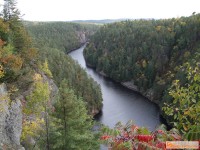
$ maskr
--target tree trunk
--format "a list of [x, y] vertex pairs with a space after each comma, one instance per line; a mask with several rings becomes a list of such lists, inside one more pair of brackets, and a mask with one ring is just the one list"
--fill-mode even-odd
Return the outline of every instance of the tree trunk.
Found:
[[65, 109], [67, 108], [63, 107], [64, 111], [64, 132], [65, 130], [64, 136], [65, 140], [64, 138], [64, 148], [66, 148], [67, 140], [66, 142], [67, 130], [66, 117], [66, 110]]
[[50, 150], [49, 141], [49, 131], [48, 124], [49, 126], [48, 122], [48, 118], [47, 105], [45, 108], [45, 113], [46, 117], [45, 115], [46, 118], [45, 118], [46, 132], [46, 149], [49, 150]]

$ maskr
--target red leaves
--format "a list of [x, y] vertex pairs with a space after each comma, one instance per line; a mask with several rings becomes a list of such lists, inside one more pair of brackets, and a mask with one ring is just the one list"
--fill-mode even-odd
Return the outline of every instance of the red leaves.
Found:
[[157, 130], [158, 133], [162, 134], [166, 133], [162, 130]]
[[157, 142], [155, 146], [158, 148], [162, 148], [160, 149], [164, 150], [166, 149], [166, 142]]
[[[124, 148], [127, 149], [127, 144], [129, 147], [128, 149], [139, 150], [143, 150], [150, 149], [155, 150], [160, 149], [165, 150], [166, 148], [166, 142], [164, 141], [172, 141], [179, 140], [182, 138], [181, 137], [178, 132], [177, 132], [174, 130], [166, 131], [165, 128], [161, 129], [158, 129], [151, 133], [146, 129], [137, 127], [136, 125], [128, 123], [131, 125], [122, 126], [124, 125], [120, 124], [118, 124], [115, 130], [111, 129], [108, 128], [105, 133], [106, 134], [101, 137], [101, 140], [107, 140], [108, 144], [113, 146], [112, 147], [111, 150], [120, 150]], [[115, 131], [120, 134], [112, 134], [115, 133], [114, 130]]]
[[0, 47], [1, 47], [7, 42], [4, 42], [1, 38], [0, 40]]
[[138, 126], [134, 125], [131, 126], [132, 131], [135, 131], [133, 130], [137, 131], [139, 129]]
[[106, 140], [112, 137], [112, 136], [107, 135], [103, 135], [103, 137], [102, 135], [100, 139], [102, 140]]
[[134, 137], [137, 138], [139, 141], [144, 142], [148, 142], [153, 140], [155, 138], [151, 135], [138, 135]]

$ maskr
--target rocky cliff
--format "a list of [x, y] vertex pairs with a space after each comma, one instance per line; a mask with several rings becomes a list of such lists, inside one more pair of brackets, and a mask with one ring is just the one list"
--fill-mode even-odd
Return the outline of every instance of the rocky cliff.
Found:
[[83, 44], [87, 42], [86, 33], [83, 31], [80, 31], [76, 32], [76, 33], [81, 44]]
[[[2, 83], [1, 85], [0, 83], [0, 150], [3, 149], [8, 150], [6, 149], [17, 150], [25, 150], [23, 149], [25, 148], [20, 145], [20, 141], [22, 130], [22, 121], [23, 117], [22, 108], [22, 102], [24, 102], [26, 96], [30, 94], [32, 89], [32, 87], [31, 87], [25, 91], [20, 95], [14, 99], [11, 100], [9, 96], [9, 92], [7, 91], [6, 84]], [[53, 80], [48, 77], [43, 73], [41, 73], [43, 80], [48, 83], [50, 91], [50, 100], [53, 104], [52, 100], [54, 99], [58, 92], [58, 88], [55, 84]]]
[[10, 100], [7, 89], [5, 84], [0, 84], [0, 112], [1, 110], [0, 117], [0, 147], [4, 149], [9, 149], [20, 150], [24, 149], [20, 144], [20, 140], [22, 129], [22, 106], [21, 102], [19, 98], [14, 99], [16, 100], [10, 101]]

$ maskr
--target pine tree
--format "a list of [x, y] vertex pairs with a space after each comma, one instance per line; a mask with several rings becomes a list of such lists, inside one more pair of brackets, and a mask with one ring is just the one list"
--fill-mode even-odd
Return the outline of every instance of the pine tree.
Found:
[[55, 112], [53, 113], [53, 117], [52, 119], [54, 123], [51, 126], [52, 130], [51, 131], [50, 139], [52, 146], [50, 146], [54, 149], [64, 150], [68, 149], [73, 150], [92, 150], [98, 148], [99, 145], [96, 141], [94, 134], [91, 130], [93, 124], [92, 121], [91, 117], [87, 114], [87, 110], [85, 105], [82, 99], [76, 97], [73, 90], [69, 89], [68, 85], [66, 80], [63, 80], [60, 86], [60, 95], [58, 100], [55, 106]]
[[10, 21], [12, 19], [17, 19], [17, 21], [20, 17], [19, 18], [20, 14], [20, 13], [16, 6], [16, 4], [17, 4], [15, 0], [4, 0], [4, 1], [3, 16], [5, 21]]
[[3, 15], [4, 22], [7, 22], [9, 24], [10, 32], [11, 30], [10, 37], [10, 41], [12, 41], [12, 45], [14, 46], [16, 52], [18, 52], [25, 53], [30, 47], [30, 37], [28, 35], [27, 31], [25, 29], [21, 20], [21, 16], [20, 12], [17, 8], [17, 4], [16, 0], [4, 0]]

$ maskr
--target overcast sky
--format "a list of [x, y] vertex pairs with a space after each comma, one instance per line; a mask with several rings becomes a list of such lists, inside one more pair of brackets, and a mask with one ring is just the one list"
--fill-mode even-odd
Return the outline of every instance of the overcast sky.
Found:
[[[62, 21], [77, 20], [100, 19], [109, 19], [128, 18], [132, 19], [145, 18], [157, 18], [155, 19], [164, 18], [169, 18], [185, 16], [190, 16], [193, 12], [200, 13], [200, 0], [17, 0], [18, 4], [18, 7], [22, 14], [24, 14], [23, 19], [33, 21]], [[0, 0], [1, 3], [4, 0]]]

